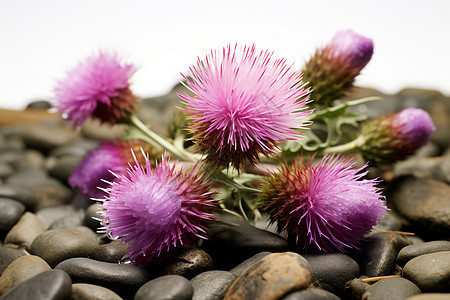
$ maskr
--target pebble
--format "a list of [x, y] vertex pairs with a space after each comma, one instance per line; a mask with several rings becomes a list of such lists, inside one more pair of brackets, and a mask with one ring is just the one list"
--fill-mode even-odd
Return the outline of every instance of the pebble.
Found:
[[109, 289], [96, 285], [81, 283], [72, 284], [71, 290], [71, 294], [70, 299], [73, 300], [122, 300], [122, 298], [114, 292]]
[[6, 178], [14, 173], [14, 169], [8, 164], [4, 162], [0, 162], [0, 179], [4, 179]]
[[230, 272], [219, 270], [213, 270], [211, 271], [207, 271], [200, 274], [193, 278], [191, 281], [193, 288], [193, 295], [192, 300], [222, 300], [227, 292], [229, 288], [236, 278], [236, 276]]
[[380, 276], [391, 275], [395, 273], [396, 263], [396, 258], [401, 248], [409, 245], [409, 241], [405, 236], [391, 232], [374, 232], [369, 234], [366, 240], [361, 247], [362, 248], [360, 261], [361, 275], [369, 277], [376, 277]]
[[18, 201], [23, 204], [28, 211], [34, 211], [34, 210], [37, 205], [37, 200], [33, 193], [29, 190], [25, 189], [19, 185], [15, 186], [17, 185], [3, 184], [5, 185], [0, 185], [0, 197], [5, 198], [13, 199]]
[[72, 214], [53, 221], [49, 227], [49, 229], [66, 229], [79, 227], [84, 225], [85, 211], [80, 209], [81, 210], [79, 210]]
[[109, 243], [101, 245], [94, 250], [91, 255], [92, 259], [105, 262], [116, 263], [122, 260], [127, 253], [128, 245], [118, 240], [114, 240]]
[[100, 207], [100, 203], [93, 203], [87, 208], [84, 221], [84, 225], [90, 228], [95, 231], [100, 227], [101, 227], [100, 223], [101, 222], [95, 219], [101, 219], [102, 217], [98, 214]]
[[312, 270], [312, 282], [318, 284], [318, 287], [337, 295], [343, 295], [345, 284], [350, 280], [359, 276], [359, 267], [356, 261], [344, 254], [340, 253], [325, 253], [323, 254], [304, 254], [303, 256], [308, 262]]
[[17, 222], [23, 214], [25, 210], [25, 206], [21, 203], [15, 200], [10, 199], [6, 198], [0, 198], [0, 233], [5, 233], [9, 231]]
[[168, 259], [164, 264], [162, 268], [162, 275], [180, 275], [185, 277], [189, 279], [205, 271], [211, 270], [213, 266], [213, 262], [210, 256], [203, 249], [194, 248], [185, 251]]
[[72, 156], [66, 155], [68, 156], [63, 156], [58, 158], [52, 157], [47, 160], [46, 167], [50, 176], [54, 177], [62, 182], [67, 183], [70, 176], [73, 171], [79, 164], [83, 158], [82, 156]]
[[450, 298], [448, 293], [423, 293], [425, 294], [421, 294], [410, 297], [409, 297], [405, 300], [449, 300]]
[[419, 244], [410, 245], [402, 248], [397, 257], [397, 264], [402, 267], [410, 260], [418, 256], [426, 254], [438, 252], [443, 251], [450, 251], [450, 241], [441, 240], [439, 241], [434, 241], [426, 242]]
[[80, 228], [70, 229], [62, 229], [48, 230], [37, 236], [31, 245], [30, 249], [30, 253], [42, 257], [51, 267], [55, 267], [56, 265], [64, 260], [75, 257], [89, 257], [99, 245], [99, 244], [95, 235], [88, 227], [80, 227]]
[[76, 210], [72, 205], [60, 205], [62, 206], [58, 206], [46, 208], [41, 210], [36, 213], [36, 215], [42, 222], [46, 228], [49, 228], [52, 223], [59, 219], [75, 214]]
[[98, 147], [99, 145], [99, 141], [83, 138], [81, 138], [70, 144], [59, 147], [52, 150], [48, 155], [50, 157], [60, 158], [66, 156], [75, 156], [82, 157], [86, 155], [89, 151]]
[[233, 283], [225, 295], [224, 300], [248, 300], [252, 299], [267, 300], [276, 300], [292, 291], [304, 289], [308, 287], [311, 281], [311, 268], [306, 260], [301, 256], [296, 253], [290, 252], [273, 253], [266, 256], [242, 273]]
[[382, 279], [371, 285], [363, 295], [362, 300], [402, 300], [407, 298], [421, 293], [421, 290], [412, 282], [404, 278], [398, 277], [388, 278]]
[[450, 226], [450, 186], [443, 182], [431, 179], [420, 179], [410, 176], [406, 176], [398, 178], [392, 182], [391, 187], [387, 197], [388, 201], [392, 204], [394, 209], [411, 224], [412, 230], [420, 236], [425, 236], [429, 239], [437, 239], [448, 238], [448, 234]]
[[341, 298], [328, 291], [322, 289], [316, 288], [310, 288], [301, 291], [297, 291], [289, 294], [285, 297], [281, 298], [281, 300], [340, 300]]
[[[251, 225], [247, 222], [231, 216], [219, 216], [219, 222], [209, 228], [207, 233], [210, 239], [205, 242], [204, 248], [212, 257], [216, 263], [216, 267], [220, 269], [231, 269], [243, 261], [258, 253], [265, 251], [274, 252], [281, 252], [288, 251], [290, 247], [287, 240], [275, 234], [265, 230], [259, 229]], [[228, 222], [222, 224], [220, 221]]]
[[369, 284], [365, 282], [358, 278], [354, 278], [346, 283], [344, 289], [345, 295], [345, 299], [352, 300], [361, 300], [361, 299], [363, 295], [370, 286]]
[[0, 247], [0, 275], [1, 275], [9, 264], [19, 257], [27, 255], [26, 251], [22, 249], [18, 249], [6, 247]]
[[407, 262], [402, 271], [402, 276], [416, 284], [423, 292], [450, 292], [450, 251], [442, 251], [418, 256]]
[[49, 265], [41, 258], [37, 256], [31, 255], [25, 255], [27, 256], [22, 256], [11, 262], [5, 270], [0, 277], [0, 296], [5, 294], [23, 282], [36, 275], [43, 272], [51, 269]]
[[34, 214], [30, 212], [25, 212], [19, 220], [11, 229], [6, 236], [4, 240], [4, 244], [12, 244], [19, 245], [25, 247], [25, 249], [29, 249], [32, 243], [36, 237], [45, 231], [45, 227], [40, 219]]
[[63, 121], [49, 121], [35, 124], [28, 126], [26, 126], [21, 136], [25, 144], [29, 148], [36, 149], [43, 153], [47, 153], [53, 149], [61, 146], [69, 144], [73, 142], [78, 139], [78, 135], [74, 129], [68, 126], [61, 126]]
[[376, 224], [375, 228], [383, 230], [388, 230], [397, 231], [401, 230], [402, 226], [402, 222], [399, 218], [392, 210], [384, 211], [384, 215], [382, 219]]
[[134, 296], [133, 300], [167, 300], [171, 299], [182, 300], [191, 300], [194, 292], [193, 287], [190, 281], [184, 277], [177, 275], [165, 275], [149, 281], [140, 287]]
[[43, 154], [40, 152], [36, 150], [32, 149], [27, 149], [24, 153], [25, 156], [28, 164], [26, 169], [33, 170], [38, 170], [43, 169], [44, 165], [45, 158]]
[[270, 254], [271, 254], [271, 252], [266, 251], [258, 253], [244, 261], [237, 266], [230, 270], [230, 272], [236, 276], [238, 276], [247, 269], [255, 263], [264, 257]]
[[71, 279], [66, 272], [58, 270], [48, 270], [33, 277], [22, 283], [0, 299], [5, 300], [52, 300], [69, 299], [71, 292]]
[[149, 270], [140, 266], [129, 264], [122, 264], [102, 262], [87, 258], [70, 258], [58, 264], [55, 268], [68, 272], [74, 283], [87, 283], [102, 286], [112, 290], [117, 293], [122, 297], [125, 297], [122, 295], [133, 295], [144, 284], [151, 279]]

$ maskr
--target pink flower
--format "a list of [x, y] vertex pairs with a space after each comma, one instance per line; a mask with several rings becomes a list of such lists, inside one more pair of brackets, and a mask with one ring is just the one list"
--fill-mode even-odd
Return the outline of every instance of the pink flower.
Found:
[[292, 67], [287, 65], [285, 59], [273, 59], [273, 53], [266, 50], [257, 52], [254, 46], [245, 46], [238, 50], [237, 45], [233, 47], [229, 45], [220, 51], [213, 51], [203, 60], [198, 60], [197, 65], [190, 68], [186, 80], [189, 88], [196, 96], [179, 95], [188, 107], [187, 111], [192, 115], [193, 124], [190, 128], [194, 134], [193, 138], [200, 152], [207, 154], [207, 161], [214, 165], [226, 166], [230, 163], [237, 169], [246, 162], [253, 164], [258, 161], [260, 153], [266, 156], [274, 153], [277, 148], [277, 143], [297, 138], [299, 135], [292, 129], [297, 128], [303, 128], [305, 124], [302, 117], [310, 112], [304, 110], [309, 90], [305, 90], [301, 81], [301, 74], [295, 72]]
[[407, 108], [395, 114], [380, 117], [377, 119], [363, 123], [361, 127], [361, 140], [359, 149], [363, 156], [375, 164], [387, 164], [392, 163], [398, 160], [403, 160], [414, 153], [420, 148], [428, 143], [432, 132], [436, 129], [428, 113], [421, 109], [417, 108]]
[[97, 118], [102, 122], [114, 124], [126, 120], [133, 111], [136, 103], [136, 97], [131, 93], [129, 80], [135, 71], [135, 67], [129, 64], [122, 63], [115, 53], [98, 52], [100, 53], [91, 56], [67, 73], [67, 77], [64, 80], [58, 81], [55, 91], [55, 100], [54, 105], [56, 109], [70, 120], [75, 126], [80, 127], [85, 120], [89, 117]]
[[355, 163], [348, 161], [344, 161], [344, 157], [325, 156], [317, 165], [313, 165], [312, 158], [306, 165], [301, 158], [295, 160], [291, 167], [286, 162], [278, 173], [274, 173], [267, 179], [262, 196], [264, 203], [265, 210], [270, 214], [272, 222], [277, 222], [279, 231], [286, 231], [288, 239], [307, 251], [318, 251], [327, 252], [337, 250], [342, 251], [356, 246], [366, 233], [380, 220], [387, 209], [380, 194], [380, 190], [376, 187], [377, 180], [371, 180], [361, 179], [368, 173], [363, 168], [355, 169]]
[[213, 220], [213, 212], [218, 202], [212, 199], [206, 182], [203, 182], [196, 170], [185, 171], [176, 169], [176, 164], [170, 165], [164, 154], [161, 161], [152, 169], [147, 155], [145, 168], [136, 161], [134, 166], [130, 166], [126, 175], [117, 175], [117, 179], [106, 190], [109, 196], [103, 202], [102, 206], [104, 210], [100, 213], [104, 218], [103, 223], [105, 232], [112, 237], [118, 237], [129, 246], [128, 254], [132, 260], [139, 264], [146, 265], [158, 258], [162, 259], [174, 249], [180, 246], [188, 248], [193, 247], [193, 238], [206, 238], [204, 223]]
[[117, 174], [123, 173], [127, 167], [127, 162], [126, 151], [129, 152], [129, 148], [125, 149], [121, 145], [110, 142], [103, 142], [99, 148], [90, 151], [83, 160], [74, 170], [68, 180], [71, 187], [78, 188], [86, 196], [90, 198], [102, 198], [105, 196], [105, 192], [98, 188], [106, 188], [108, 185], [101, 180], [113, 181], [116, 177], [109, 172], [110, 170]]
[[374, 46], [372, 40], [363, 36], [357, 34], [350, 30], [337, 32], [332, 41], [324, 47], [317, 49], [314, 55], [305, 65], [303, 69], [304, 76], [304, 80], [308, 82], [312, 89], [311, 97], [314, 101], [315, 105], [326, 107], [330, 105], [334, 101], [343, 97], [353, 87], [353, 83], [355, 79], [370, 60], [373, 54], [373, 50]]

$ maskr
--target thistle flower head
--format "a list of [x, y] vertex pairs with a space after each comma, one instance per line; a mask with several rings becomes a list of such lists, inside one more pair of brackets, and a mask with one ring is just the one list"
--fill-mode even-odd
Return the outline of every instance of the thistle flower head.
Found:
[[82, 161], [74, 170], [71, 174], [68, 180], [69, 185], [80, 190], [85, 196], [95, 198], [103, 198], [105, 193], [97, 187], [106, 188], [107, 184], [101, 181], [101, 179], [112, 181], [115, 177], [108, 171], [110, 170], [115, 173], [120, 174], [126, 170], [127, 164], [126, 152], [123, 146], [110, 142], [102, 142], [99, 147], [87, 153], [87, 154]]
[[108, 194], [102, 205], [103, 209], [100, 213], [103, 217], [103, 228], [111, 237], [118, 237], [129, 246], [128, 253], [131, 260], [139, 264], [145, 265], [159, 258], [163, 258], [177, 246], [192, 247], [194, 238], [206, 238], [204, 223], [213, 220], [212, 212], [217, 202], [211, 198], [207, 183], [202, 181], [200, 176], [195, 170], [185, 174], [184, 169], [176, 170], [176, 164], [170, 165], [164, 154], [161, 161], [153, 169], [147, 155], [145, 168], [138, 163], [128, 169], [128, 174], [118, 175], [116, 180], [106, 190]]
[[75, 126], [80, 127], [85, 120], [89, 117], [98, 118], [101, 122], [113, 124], [127, 119], [134, 109], [137, 98], [131, 93], [129, 79], [136, 70], [133, 65], [122, 63], [115, 53], [100, 52], [89, 57], [67, 73], [67, 77], [65, 79], [58, 81], [57, 85], [54, 90], [55, 96], [54, 106], [61, 113], [67, 117]]
[[203, 60], [198, 60], [197, 65], [190, 68], [189, 73], [186, 77], [188, 88], [195, 94], [194, 98], [188, 95], [179, 95], [185, 102], [188, 111], [192, 116], [193, 125], [190, 127], [199, 152], [207, 154], [207, 161], [215, 165], [228, 166], [229, 162], [237, 169], [246, 162], [252, 164], [258, 161], [260, 154], [267, 156], [274, 153], [277, 148], [276, 143], [296, 138], [297, 134], [292, 128], [302, 128], [305, 124], [302, 117], [310, 112], [304, 110], [309, 91], [305, 89], [301, 81], [301, 74], [295, 72], [292, 67], [287, 65], [285, 59], [273, 59], [273, 53], [266, 50], [258, 52], [254, 46], [246, 46], [240, 49], [229, 45], [220, 51], [213, 51]]
[[413, 154], [421, 147], [428, 143], [432, 132], [436, 129], [428, 113], [421, 109], [417, 108], [406, 108], [395, 114], [380, 117], [377, 119], [363, 123], [361, 127], [361, 134], [363, 138], [363, 142], [358, 149], [366, 159], [371, 161], [375, 164], [386, 164], [405, 159], [409, 156]]
[[355, 163], [344, 160], [344, 157], [325, 156], [317, 165], [313, 165], [312, 160], [305, 164], [302, 158], [297, 158], [290, 167], [286, 162], [279, 172], [271, 174], [264, 186], [261, 196], [265, 210], [270, 214], [271, 222], [277, 222], [279, 231], [286, 231], [288, 239], [307, 251], [318, 251], [327, 252], [337, 250], [342, 251], [356, 246], [363, 237], [381, 218], [386, 208], [379, 190], [376, 186], [377, 180], [367, 180], [362, 178], [367, 172], [361, 168], [355, 169]]
[[344, 31], [337, 32], [331, 42], [324, 47], [317, 49], [315, 53], [303, 68], [304, 80], [308, 82], [312, 89], [311, 97], [318, 106], [328, 106], [331, 102], [344, 96], [352, 86], [355, 78], [370, 60], [373, 54], [373, 40], [357, 34], [350, 30]]

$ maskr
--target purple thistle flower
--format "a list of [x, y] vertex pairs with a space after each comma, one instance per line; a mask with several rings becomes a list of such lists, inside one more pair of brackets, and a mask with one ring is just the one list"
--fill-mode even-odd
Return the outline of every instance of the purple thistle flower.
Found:
[[316, 105], [323, 106], [328, 106], [335, 100], [342, 98], [353, 86], [353, 82], [370, 60], [373, 54], [374, 46], [372, 40], [363, 36], [357, 34], [350, 30], [337, 32], [332, 41], [322, 48], [317, 49], [314, 55], [305, 65], [303, 69], [304, 76], [304, 80], [308, 82], [312, 89], [311, 97]]
[[106, 210], [99, 212], [104, 218], [102, 224], [104, 229], [111, 237], [118, 237], [129, 246], [128, 253], [131, 260], [141, 265], [145, 265], [159, 258], [163, 258], [177, 247], [182, 246], [189, 248], [193, 247], [193, 238], [206, 238], [204, 223], [213, 220], [213, 211], [217, 205], [217, 201], [211, 198], [212, 192], [209, 192], [207, 182], [202, 181], [201, 177], [195, 169], [185, 173], [183, 169], [177, 171], [176, 164], [170, 165], [164, 154], [162, 160], [152, 169], [147, 155], [145, 168], [136, 161], [134, 166], [130, 166], [126, 175], [116, 175], [117, 179], [106, 190], [108, 194], [101, 207]]
[[58, 81], [54, 91], [55, 95], [54, 107], [61, 113], [67, 117], [76, 127], [80, 127], [85, 120], [91, 116], [98, 119], [102, 122], [114, 124], [127, 119], [134, 109], [137, 98], [131, 93], [129, 80], [136, 70], [134, 66], [129, 64], [123, 64], [116, 54], [103, 52], [97, 54], [89, 57], [67, 73], [67, 77], [63, 80]]
[[197, 65], [190, 68], [186, 78], [188, 87], [196, 96], [179, 95], [188, 107], [187, 111], [192, 115], [193, 124], [190, 128], [194, 135], [192, 139], [196, 142], [199, 152], [207, 154], [207, 161], [216, 166], [226, 166], [230, 163], [237, 169], [246, 162], [253, 164], [258, 161], [260, 153], [266, 156], [274, 153], [278, 143], [297, 138], [299, 135], [292, 128], [302, 128], [306, 125], [302, 117], [311, 111], [303, 111], [310, 91], [305, 89], [301, 81], [302, 75], [294, 71], [292, 67], [287, 65], [285, 59], [273, 59], [273, 53], [266, 50], [257, 52], [254, 46], [245, 46], [238, 51], [236, 44], [233, 48], [231, 44], [220, 51], [213, 51], [203, 60], [198, 60]]
[[335, 57], [344, 57], [348, 59], [348, 61], [352, 67], [359, 70], [358, 73], [365, 67], [370, 60], [373, 54], [373, 50], [374, 46], [372, 40], [363, 36], [357, 34], [351, 30], [347, 30], [345, 31], [340, 31], [336, 33], [331, 42], [327, 47], [329, 47], [333, 53]]
[[384, 197], [380, 195], [380, 190], [376, 187], [377, 179], [370, 180], [362, 179], [368, 171], [362, 171], [365, 167], [355, 169], [355, 163], [351, 161], [344, 161], [344, 157], [325, 156], [317, 165], [313, 165], [312, 158], [306, 165], [303, 161], [303, 157], [295, 160], [290, 167], [286, 162], [279, 172], [271, 174], [264, 186], [261, 198], [264, 202], [264, 208], [270, 215], [272, 222], [277, 222], [279, 231], [286, 231], [288, 239], [307, 251], [315, 251], [328, 252], [336, 250], [342, 251], [355, 247], [367, 232], [380, 220], [387, 209], [383, 201]]
[[428, 113], [421, 109], [417, 108], [406, 108], [395, 114], [380, 117], [377, 119], [363, 123], [361, 127], [361, 134], [362, 138], [360, 143], [359, 150], [366, 159], [371, 161], [376, 164], [388, 164], [399, 160], [403, 160], [414, 153], [420, 148], [428, 143], [432, 132], [436, 129]]
[[73, 171], [68, 180], [69, 185], [75, 188], [79, 188], [84, 195], [91, 198], [102, 198], [105, 196], [105, 192], [97, 187], [106, 188], [108, 185], [101, 180], [113, 181], [116, 177], [110, 173], [109, 170], [117, 174], [123, 173], [127, 167], [127, 159], [125, 155], [125, 150], [123, 146], [109, 142], [102, 142], [100, 147], [90, 151], [79, 165]]

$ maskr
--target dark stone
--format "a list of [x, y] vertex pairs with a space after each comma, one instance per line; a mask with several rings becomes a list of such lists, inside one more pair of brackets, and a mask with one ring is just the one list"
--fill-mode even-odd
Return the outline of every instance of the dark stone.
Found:
[[402, 271], [402, 276], [416, 284], [422, 292], [450, 292], [450, 251], [442, 251], [418, 256], [407, 262]]
[[151, 279], [151, 275], [147, 269], [133, 264], [122, 264], [102, 262], [87, 258], [71, 258], [60, 263], [54, 268], [68, 272], [74, 283], [86, 283], [103, 286], [116, 292], [122, 297], [127, 296], [134, 295], [141, 286]]
[[187, 278], [191, 278], [205, 271], [211, 270], [213, 266], [213, 262], [210, 256], [204, 251], [200, 249], [194, 248], [195, 249], [190, 249], [183, 252], [168, 259], [164, 264], [162, 270], [162, 275], [179, 275], [183, 276]]
[[52, 108], [52, 104], [49, 101], [45, 100], [37, 100], [30, 102], [26, 107], [26, 109], [31, 109], [44, 110], [48, 110]]
[[286, 252], [284, 253], [273, 253], [266, 256], [253, 265], [241, 274], [233, 283], [225, 295], [224, 300], [239, 299], [257, 299], [261, 300], [278, 299], [293, 291], [307, 288], [311, 281], [311, 268], [306, 260], [301, 256], [292, 252]]
[[19, 257], [27, 255], [26, 251], [23, 249], [18, 249], [6, 247], [0, 247], [0, 275], [2, 274], [9, 264]]
[[425, 294], [421, 294], [417, 295], [407, 298], [407, 300], [448, 300], [449, 298], [449, 297], [448, 293], [423, 293]]
[[426, 254], [444, 251], [450, 251], [450, 241], [440, 240], [442, 241], [434, 241], [411, 245], [404, 247], [399, 253], [397, 257], [397, 264], [402, 267], [410, 260], [418, 256]]
[[230, 273], [235, 274], [233, 275], [238, 276], [247, 269], [255, 263], [264, 257], [270, 254], [271, 254], [271, 252], [265, 251], [254, 255], [241, 263], [237, 266], [230, 270]]
[[5, 244], [13, 244], [25, 247], [27, 249], [29, 249], [32, 243], [37, 236], [45, 231], [45, 227], [40, 219], [34, 214], [30, 212], [25, 212], [21, 217], [17, 223], [13, 226], [6, 236], [4, 240]]
[[409, 222], [411, 229], [406, 229], [417, 233], [420, 237], [422, 235], [430, 239], [448, 238], [448, 233], [450, 226], [450, 186], [443, 182], [430, 179], [418, 179], [411, 176], [401, 177], [393, 181], [389, 190], [387, 198], [394, 208], [405, 220]]
[[102, 299], [109, 300], [122, 300], [122, 298], [114, 292], [107, 288], [96, 285], [80, 283], [76, 283], [72, 285], [71, 300], [104, 300]]
[[311, 267], [312, 271], [312, 282], [321, 288], [339, 296], [344, 295], [344, 289], [346, 282], [359, 276], [359, 266], [353, 259], [346, 255], [341, 253], [327, 253], [325, 254], [304, 254], [303, 257], [307, 260]]
[[93, 203], [87, 208], [84, 221], [84, 225], [90, 228], [95, 231], [97, 231], [100, 226], [101, 228], [100, 221], [97, 219], [102, 219], [102, 216], [99, 215], [100, 209], [100, 203]]
[[344, 289], [345, 293], [345, 297], [343, 298], [350, 300], [360, 300], [364, 294], [370, 286], [369, 284], [365, 282], [358, 278], [354, 278], [346, 283]]
[[91, 255], [91, 258], [100, 261], [113, 263], [117, 263], [123, 259], [127, 253], [128, 245], [118, 240], [116, 240], [109, 243], [102, 245], [96, 249], [94, 251]]
[[229, 272], [217, 270], [210, 271], [204, 272], [194, 277], [191, 281], [193, 288], [193, 295], [192, 300], [221, 300], [225, 295], [228, 289], [236, 278], [236, 276]]
[[402, 222], [396, 214], [390, 210], [384, 212], [384, 216], [383, 217], [378, 223], [375, 227], [375, 228], [383, 230], [388, 230], [397, 231], [401, 230], [402, 226]]
[[83, 158], [79, 156], [64, 156], [59, 158], [52, 157], [52, 159], [47, 159], [47, 168], [49, 175], [61, 181], [62, 182], [67, 183], [70, 176], [75, 168], [79, 165]]
[[65, 145], [72, 143], [78, 138], [78, 134], [76, 133], [75, 129], [65, 126], [64, 122], [58, 121], [51, 121], [49, 122], [44, 122], [27, 126], [26, 127], [22, 134], [22, 138], [24, 142], [27, 147], [41, 151], [43, 153], [47, 153], [53, 149]]
[[[204, 247], [216, 263], [216, 268], [228, 270], [234, 267], [243, 261], [258, 253], [265, 251], [274, 252], [283, 252], [289, 250], [289, 244], [287, 240], [273, 233], [259, 229], [251, 225], [247, 222], [231, 216], [220, 216], [218, 222], [210, 226], [207, 233], [210, 239], [204, 243]], [[219, 222], [224, 221], [225, 223]]]
[[80, 138], [82, 139], [77, 140], [73, 143], [53, 149], [53, 150], [47, 155], [51, 157], [60, 158], [66, 156], [71, 156], [84, 157], [89, 151], [94, 149], [98, 147], [99, 145], [99, 141], [88, 139]]
[[91, 255], [99, 245], [99, 244], [95, 235], [89, 228], [85, 227], [79, 227], [81, 228], [49, 230], [44, 232], [35, 238], [30, 248], [30, 253], [37, 255], [43, 258], [50, 266], [54, 267], [59, 263], [69, 258], [78, 257], [87, 257]]
[[10, 176], [14, 173], [14, 169], [8, 164], [4, 162], [0, 162], [0, 179], [4, 179]]
[[322, 289], [316, 288], [311, 288], [304, 290], [300, 291], [296, 291], [287, 295], [286, 297], [281, 298], [281, 300], [340, 300], [340, 298], [332, 293], [328, 291]]
[[34, 210], [37, 205], [37, 200], [33, 193], [26, 189], [20, 186], [10, 185], [6, 184], [4, 185], [0, 185], [0, 197], [5, 198], [13, 199], [18, 201], [23, 204], [28, 211], [34, 211]]
[[50, 270], [50, 266], [41, 258], [37, 256], [31, 255], [26, 255], [18, 258], [11, 262], [5, 270], [0, 278], [0, 296], [5, 294], [23, 282], [36, 275], [45, 271]]
[[361, 260], [360, 264], [361, 274], [369, 277], [373, 277], [391, 275], [395, 273], [396, 259], [397, 255], [401, 249], [409, 244], [408, 240], [405, 236], [391, 232], [376, 232], [369, 234], [367, 240], [362, 245]]
[[6, 152], [20, 152], [24, 150], [25, 148], [25, 146], [22, 140], [17, 138], [10, 138], [0, 142], [0, 155]]
[[8, 164], [16, 170], [20, 170], [28, 168], [27, 167], [28, 163], [25, 158], [24, 160], [24, 155], [23, 151], [19, 152], [15, 151], [10, 151], [6, 152], [0, 153], [0, 162], [6, 163]]
[[25, 206], [21, 203], [15, 200], [10, 199], [6, 198], [0, 198], [0, 233], [5, 233], [9, 231], [17, 222], [23, 214], [25, 210]]
[[394, 278], [388, 278], [382, 279], [375, 283], [371, 285], [363, 295], [362, 300], [383, 300], [387, 299], [392, 300], [402, 300], [407, 298], [421, 293], [421, 290], [412, 282], [404, 278], [398, 277]]
[[61, 219], [67, 216], [73, 215], [76, 211], [74, 207], [70, 205], [60, 205], [62, 206], [58, 206], [46, 208], [41, 210], [36, 213], [36, 215], [42, 222], [47, 229], [50, 225], [57, 220]]
[[49, 229], [66, 229], [79, 227], [84, 225], [85, 212], [82, 210], [78, 210], [72, 214], [58, 219], [52, 222], [50, 226], [49, 225]]
[[41, 273], [33, 277], [22, 283], [0, 299], [4, 300], [53, 300], [68, 299], [71, 294], [71, 280], [67, 273], [59, 270], [50, 270]]
[[187, 279], [179, 275], [166, 275], [149, 281], [140, 287], [134, 296], [133, 300], [167, 300], [171, 299], [182, 300], [191, 300], [194, 292], [191, 282]]

